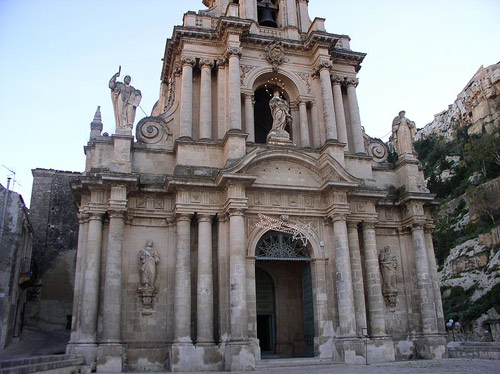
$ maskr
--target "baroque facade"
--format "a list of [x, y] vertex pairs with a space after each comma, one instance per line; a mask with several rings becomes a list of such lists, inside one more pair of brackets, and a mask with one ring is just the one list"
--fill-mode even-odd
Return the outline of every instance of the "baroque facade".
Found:
[[364, 54], [350, 50], [349, 36], [327, 33], [322, 18], [309, 19], [307, 0], [204, 0], [207, 10], [185, 13], [182, 26], [176, 26], [164, 52], [160, 97], [151, 115], [138, 121], [133, 139], [132, 123], [141, 93], [130, 85], [130, 76], [117, 84], [118, 72], [110, 80], [117, 124], [115, 134], [103, 137], [99, 111], [91, 125], [90, 140], [85, 149], [87, 167], [73, 188], [79, 203], [80, 219], [71, 338], [67, 352], [81, 354], [100, 372], [128, 370], [253, 370], [261, 357], [311, 357], [338, 362], [365, 363], [365, 348], [371, 363], [420, 357], [437, 358], [446, 356], [441, 299], [431, 236], [433, 224], [430, 212], [435, 198], [427, 191], [417, 158], [407, 146], [413, 123], [401, 112], [392, 125], [398, 140], [398, 162], [388, 163], [386, 144], [363, 133], [356, 96], [357, 76]]

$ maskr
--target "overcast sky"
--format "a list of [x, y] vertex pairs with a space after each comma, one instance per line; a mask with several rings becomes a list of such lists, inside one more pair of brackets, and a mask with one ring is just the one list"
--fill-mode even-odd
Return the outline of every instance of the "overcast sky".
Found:
[[[132, 85], [142, 91], [141, 106], [148, 115], [158, 97], [163, 53], [166, 39], [171, 36], [173, 26], [181, 23], [183, 13], [203, 9], [202, 0], [121, 0], [0, 0], [0, 83], [2, 87], [0, 97], [0, 164], [14, 170], [19, 184], [13, 188], [22, 195], [29, 206], [33, 168], [48, 168], [83, 172], [85, 162], [83, 148], [88, 140], [90, 123], [98, 104], [102, 107], [104, 131], [114, 132], [114, 120], [108, 84], [110, 78], [122, 65], [122, 77], [127, 74], [132, 75]], [[362, 122], [369, 136], [384, 138], [390, 130], [392, 120], [401, 109], [421, 127], [431, 121], [434, 115], [446, 109], [481, 65], [490, 65], [500, 61], [500, 0], [398, 0], [309, 0], [309, 16], [326, 18], [327, 31], [351, 36], [351, 49], [368, 54], [359, 73], [360, 83], [357, 90]], [[5, 186], [9, 172], [0, 165], [0, 183]], [[145, 115], [138, 109], [136, 120]]]

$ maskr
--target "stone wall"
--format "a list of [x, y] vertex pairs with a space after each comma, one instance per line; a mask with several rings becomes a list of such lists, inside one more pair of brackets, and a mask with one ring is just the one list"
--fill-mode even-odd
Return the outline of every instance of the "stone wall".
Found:
[[28, 310], [29, 324], [45, 329], [62, 329], [67, 328], [68, 318], [72, 313], [75, 262], [78, 234], [78, 226], [77, 207], [72, 192], [70, 183], [76, 180], [81, 173], [42, 169], [34, 169], [32, 172], [34, 176], [31, 202], [30, 217], [35, 231], [34, 240], [34, 254], [39, 270], [39, 291], [33, 294]]

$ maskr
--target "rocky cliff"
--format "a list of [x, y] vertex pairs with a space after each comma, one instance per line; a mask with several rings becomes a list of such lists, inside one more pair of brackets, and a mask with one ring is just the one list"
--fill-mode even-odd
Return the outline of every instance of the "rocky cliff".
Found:
[[435, 214], [436, 227], [434, 241], [437, 260], [440, 270], [445, 318], [461, 322], [455, 334], [460, 339], [490, 341], [495, 340], [500, 341], [499, 327], [500, 315], [500, 63], [478, 70], [448, 109], [436, 115], [434, 120], [418, 132], [415, 138], [415, 146], [424, 168], [428, 188], [443, 202]]

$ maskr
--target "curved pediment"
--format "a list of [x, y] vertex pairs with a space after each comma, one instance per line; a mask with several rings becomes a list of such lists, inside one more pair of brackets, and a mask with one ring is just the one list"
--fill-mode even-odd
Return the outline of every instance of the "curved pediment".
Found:
[[332, 185], [348, 187], [352, 187], [356, 186], [360, 183], [359, 179], [351, 175], [344, 167], [331, 157], [327, 155], [323, 155], [318, 158], [315, 158], [305, 153], [291, 150], [262, 150], [256, 149], [247, 155], [236, 164], [228, 168], [221, 170], [221, 175], [226, 175], [230, 180], [232, 175], [236, 178], [243, 176], [253, 176], [254, 180], [252, 185], [256, 186], [289, 189], [300, 189], [321, 190]]

